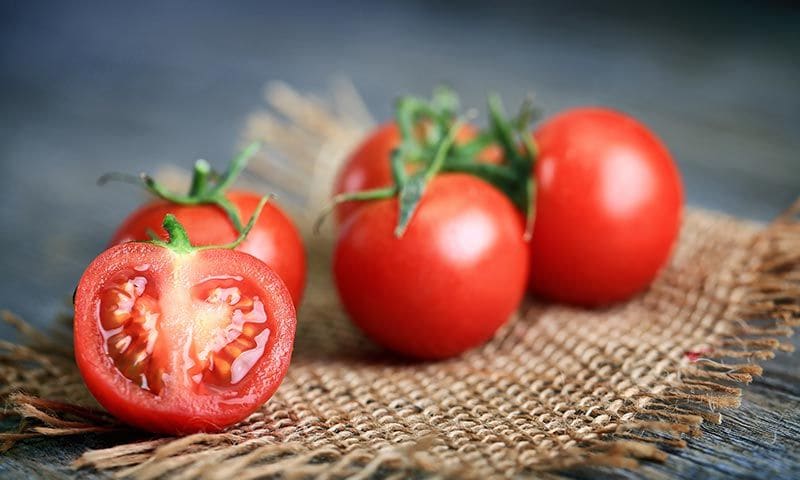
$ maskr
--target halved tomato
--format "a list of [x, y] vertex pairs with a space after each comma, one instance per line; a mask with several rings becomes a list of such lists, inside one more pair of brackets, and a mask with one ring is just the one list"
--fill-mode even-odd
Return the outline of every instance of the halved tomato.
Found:
[[81, 279], [75, 295], [75, 351], [77, 363], [88, 388], [102, 406], [124, 422], [150, 431], [174, 434], [219, 430], [244, 419], [272, 396], [287, 372], [297, 323], [291, 295], [278, 275], [263, 263], [249, 254], [227, 249], [174, 249], [162, 244], [133, 242], [114, 246], [97, 257], [88, 267]]

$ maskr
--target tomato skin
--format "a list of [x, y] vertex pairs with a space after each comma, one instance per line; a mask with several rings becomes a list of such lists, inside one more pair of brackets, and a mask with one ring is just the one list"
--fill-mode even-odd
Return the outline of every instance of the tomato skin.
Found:
[[[172, 213], [186, 229], [193, 245], [223, 245], [236, 240], [238, 233], [225, 212], [217, 206], [208, 204], [194, 205], [181, 205], [159, 200], [142, 206], [125, 219], [112, 238], [111, 245], [132, 241], [145, 241], [150, 239], [147, 233], [149, 228], [165, 240], [167, 235], [161, 224], [167, 213]], [[301, 303], [306, 281], [306, 259], [302, 238], [291, 220], [273, 201], [266, 205], [248, 237], [237, 249], [250, 254], [261, 260], [278, 273], [290, 291], [296, 308]], [[250, 192], [232, 191], [225, 196], [237, 207], [242, 222], [246, 223], [254, 212], [261, 196]]]
[[339, 295], [351, 319], [373, 340], [391, 350], [419, 359], [440, 359], [457, 355], [488, 340], [512, 315], [524, 295], [529, 264], [523, 217], [503, 194], [481, 180], [465, 174], [445, 174], [436, 177], [429, 185], [416, 212], [403, 236], [398, 239], [393, 234], [397, 221], [397, 198], [367, 203], [343, 224], [335, 249], [333, 270]]
[[531, 245], [531, 269], [530, 288], [533, 293], [554, 300], [588, 306], [598, 306], [624, 300], [647, 287], [667, 261], [680, 227], [683, 198], [680, 176], [668, 151], [658, 138], [643, 125], [622, 113], [602, 108], [580, 108], [566, 111], [550, 119], [533, 133], [540, 152], [534, 169], [537, 186], [536, 209], [537, 213]]
[[[393, 183], [390, 160], [392, 151], [400, 145], [401, 139], [400, 131], [395, 122], [387, 122], [374, 129], [352, 153], [341, 167], [334, 184], [333, 195], [348, 192], [355, 192], [388, 186]], [[347, 202], [336, 207], [335, 214], [337, 224], [342, 225], [346, 219], [363, 206], [363, 202]], [[481, 153], [480, 159], [490, 163], [499, 163], [502, 159], [502, 152], [499, 147], [491, 146]], [[463, 143], [469, 141], [477, 135], [477, 130], [474, 126], [467, 124], [457, 133], [456, 142]]]
[[[111, 247], [96, 258], [85, 271], [76, 290], [75, 302], [74, 339], [76, 362], [87, 387], [100, 404], [123, 422], [149, 431], [170, 434], [218, 431], [247, 417], [272, 396], [286, 374], [291, 356], [296, 326], [296, 316], [289, 292], [277, 274], [255, 258], [247, 254], [231, 250], [213, 249], [180, 256], [165, 248], [142, 242], [132, 242]], [[159, 395], [147, 391], [124, 376], [106, 351], [106, 340], [101, 325], [101, 292], [121, 270], [145, 266], [154, 290], [161, 296], [159, 322], [164, 322], [164, 336], [170, 344], [156, 344], [154, 356], [166, 366], [185, 356], [185, 341], [198, 333], [192, 315], [180, 313], [187, 304], [184, 298], [190, 283], [221, 274], [240, 276], [253, 284], [260, 294], [271, 329], [263, 354], [241, 381], [234, 386], [217, 392], [198, 394], [187, 387], [186, 375], [177, 369], [172, 371]]]

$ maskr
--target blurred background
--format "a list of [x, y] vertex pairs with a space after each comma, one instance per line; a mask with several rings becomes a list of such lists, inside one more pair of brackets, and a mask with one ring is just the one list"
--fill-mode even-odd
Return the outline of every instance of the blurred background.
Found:
[[[460, 92], [465, 105], [483, 108], [487, 90], [499, 91], [511, 106], [532, 91], [546, 114], [580, 104], [608, 105], [633, 114], [657, 132], [669, 147], [682, 170], [689, 204], [759, 220], [770, 220], [800, 193], [800, 10], [789, 2], [732, 2], [652, 3], [544, 2], [331, 2], [19, 2], [1, 1], [0, 14], [0, 304], [40, 326], [49, 323], [57, 311], [65, 311], [72, 291], [85, 266], [103, 249], [117, 223], [143, 199], [140, 191], [129, 185], [95, 186], [96, 177], [107, 171], [153, 171], [167, 162], [186, 166], [199, 156], [222, 166], [233, 153], [248, 114], [263, 106], [262, 92], [265, 81], [282, 80], [303, 91], [325, 91], [334, 74], [351, 78], [378, 120], [390, 117], [394, 98], [403, 93], [428, 94], [437, 83], [448, 82]], [[0, 338], [11, 334], [0, 326]]]

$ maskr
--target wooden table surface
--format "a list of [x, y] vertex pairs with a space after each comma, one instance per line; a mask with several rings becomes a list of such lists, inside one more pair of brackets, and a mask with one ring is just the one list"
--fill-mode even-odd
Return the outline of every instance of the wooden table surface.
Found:
[[[42, 2], [0, 2], [0, 305], [44, 326], [63, 308], [84, 266], [105, 246], [115, 222], [134, 207], [140, 196], [133, 187], [97, 188], [94, 182], [100, 172], [153, 170], [164, 163], [187, 164], [200, 156], [221, 163], [230, 157], [247, 113], [260, 106], [262, 85], [269, 80], [284, 80], [301, 89], [322, 91], [334, 73], [351, 77], [378, 119], [390, 115], [393, 97], [403, 93], [426, 93], [442, 81], [459, 89], [466, 105], [482, 107], [486, 90], [497, 90], [513, 105], [531, 90], [547, 113], [578, 104], [605, 104], [633, 113], [660, 134], [680, 164], [689, 204], [766, 222], [800, 194], [800, 10], [781, 3], [674, 5], [655, 8], [622, 3], [610, 8], [581, 3], [493, 5], [483, 2], [406, 2], [379, 6], [348, 1], [325, 4], [166, 2], [49, 4]], [[634, 472], [603, 470], [602, 476], [632, 478], [800, 478], [800, 355], [782, 355], [767, 364], [764, 375], [745, 390], [741, 409], [725, 412], [724, 424], [704, 426], [705, 435], [661, 464], [649, 464]], [[114, 442], [107, 437], [26, 443], [0, 459], [0, 478], [87, 478], [66, 467], [82, 450]], [[583, 471], [577, 477], [598, 478], [598, 471]], [[0, 339], [14, 334], [0, 326]]]

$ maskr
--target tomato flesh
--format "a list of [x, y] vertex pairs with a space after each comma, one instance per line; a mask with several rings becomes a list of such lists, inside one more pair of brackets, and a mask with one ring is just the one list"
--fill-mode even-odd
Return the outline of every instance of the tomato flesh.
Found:
[[[198, 392], [210, 385], [220, 388], [238, 384], [263, 354], [270, 334], [263, 302], [259, 298], [256, 289], [244, 283], [241, 277], [225, 276], [209, 279], [191, 287], [192, 304], [190, 313], [197, 323], [185, 358], [185, 367]], [[159, 319], [161, 312], [157, 298], [148, 283], [147, 277], [138, 272], [131, 275], [120, 275], [121, 279], [104, 289], [100, 305], [99, 329], [106, 340], [106, 351], [122, 374], [145, 390], [158, 394], [163, 386], [163, 375], [170, 373], [161, 357], [154, 356], [159, 340]]]
[[163, 247], [137, 242], [115, 246], [103, 253], [87, 268], [76, 292], [75, 314], [75, 348], [78, 365], [88, 387], [99, 403], [123, 421], [148, 430], [173, 434], [218, 430], [241, 420], [251, 413], [273, 394], [286, 372], [290, 359], [296, 321], [290, 293], [276, 273], [252, 256], [231, 250], [208, 250], [185, 254], [177, 254]]
[[195, 337], [190, 345], [187, 370], [193, 382], [198, 386], [210, 386], [222, 388], [238, 384], [253, 367], [255, 362], [263, 355], [271, 331], [268, 327], [268, 318], [264, 309], [264, 305], [253, 287], [244, 285], [241, 278], [232, 277], [210, 278], [192, 287], [192, 295], [195, 300], [199, 327], [195, 331]]

